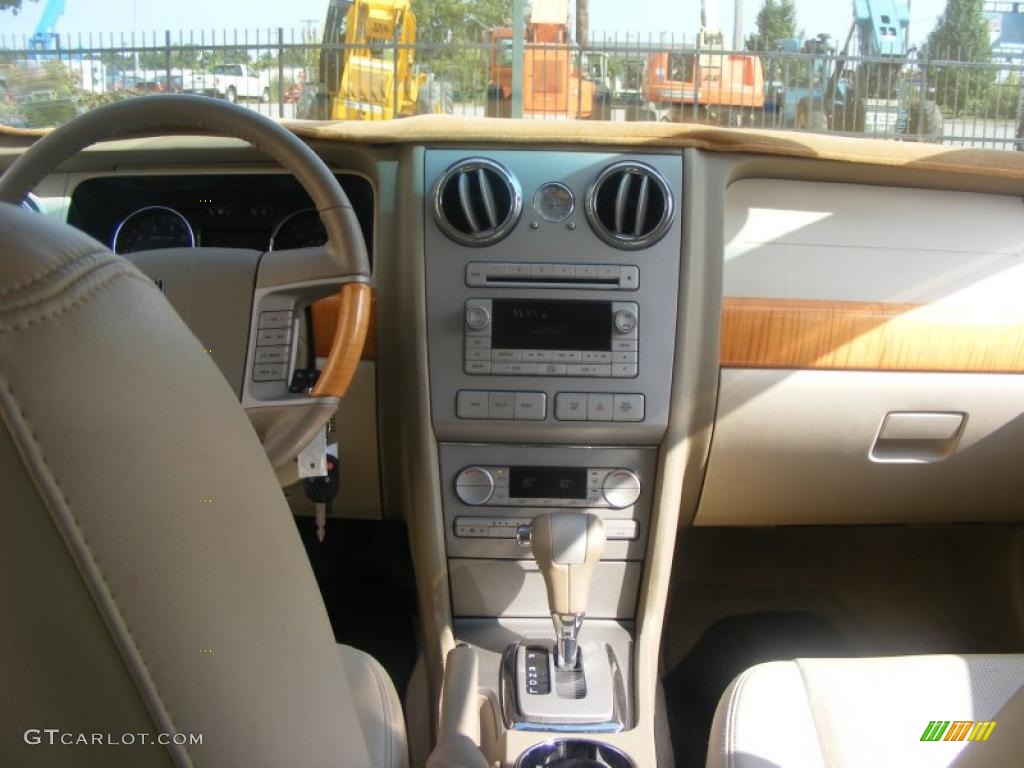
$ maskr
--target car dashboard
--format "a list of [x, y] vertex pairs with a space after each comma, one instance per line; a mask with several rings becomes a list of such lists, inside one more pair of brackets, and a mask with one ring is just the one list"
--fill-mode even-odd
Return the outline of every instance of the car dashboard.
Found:
[[[306, 139], [334, 170], [352, 202], [374, 261], [375, 330], [355, 384], [327, 438], [346, 451], [343, 516], [404, 518], [416, 567], [429, 688], [440, 691], [443, 656], [458, 640], [479, 650], [481, 694], [489, 703], [489, 757], [506, 765], [547, 735], [511, 716], [503, 702], [503, 654], [511, 641], [551, 634], [544, 580], [516, 534], [535, 514], [552, 509], [587, 509], [604, 519], [609, 545], [596, 571], [586, 630], [614, 650], [627, 696], [618, 725], [600, 736], [644, 765], [653, 765], [658, 659], [675, 541], [689, 527], [968, 523], [1019, 520], [1021, 483], [1015, 457], [1024, 441], [1024, 312], [1024, 220], [1020, 215], [1022, 174], [992, 170], [992, 160], [910, 148], [905, 163], [877, 155], [868, 143], [822, 138], [811, 150], [794, 137], [769, 141], [748, 132], [658, 134], [627, 136], [614, 126], [573, 138], [541, 125], [504, 138], [471, 121], [464, 136], [446, 135], [442, 122], [413, 120], [410, 127], [310, 131]], [[261, 250], [319, 244], [320, 236], [299, 186], [235, 141], [175, 138], [116, 142], [78, 156], [37, 190], [47, 209], [124, 254], [161, 240]], [[322, 358], [333, 336], [332, 312], [314, 309], [300, 335]], [[312, 508], [292, 486], [285, 493], [300, 514]]]

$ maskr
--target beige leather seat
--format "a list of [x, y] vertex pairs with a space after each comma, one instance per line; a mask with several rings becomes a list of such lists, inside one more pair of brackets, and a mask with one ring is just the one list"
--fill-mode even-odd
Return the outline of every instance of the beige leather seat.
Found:
[[[800, 768], [842, 766], [846, 768], [913, 768], [1020, 765], [1024, 747], [1024, 655], [939, 655], [910, 657], [834, 659], [803, 659], [763, 663], [744, 672], [727, 687], [715, 714], [709, 744], [707, 768]], [[966, 722], [993, 721], [997, 722], [986, 741], [967, 740], [974, 728]], [[949, 722], [938, 741], [921, 740], [932, 721]]]
[[[320, 596], [281, 490], [240, 404], [209, 357], [148, 278], [86, 236], [35, 214], [0, 204], [0, 657], [4, 669], [0, 697], [0, 764], [67, 766], [345, 766], [383, 768], [408, 764], [401, 705], [384, 670], [365, 653], [336, 645]], [[152, 744], [162, 734], [186, 734], [186, 744]]]

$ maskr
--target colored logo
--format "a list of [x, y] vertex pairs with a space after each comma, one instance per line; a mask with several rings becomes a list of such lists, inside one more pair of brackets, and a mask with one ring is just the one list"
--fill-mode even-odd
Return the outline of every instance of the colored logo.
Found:
[[921, 737], [920, 741], [987, 741], [996, 725], [996, 721], [930, 721]]

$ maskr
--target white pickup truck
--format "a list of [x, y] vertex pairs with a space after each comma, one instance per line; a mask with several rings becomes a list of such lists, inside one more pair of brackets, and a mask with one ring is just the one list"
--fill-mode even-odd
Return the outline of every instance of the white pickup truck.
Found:
[[235, 102], [240, 99], [257, 99], [262, 102], [269, 102], [271, 97], [269, 72], [243, 64], [225, 64], [216, 66], [209, 73], [195, 74], [192, 80], [192, 92], [225, 99], [230, 102]]

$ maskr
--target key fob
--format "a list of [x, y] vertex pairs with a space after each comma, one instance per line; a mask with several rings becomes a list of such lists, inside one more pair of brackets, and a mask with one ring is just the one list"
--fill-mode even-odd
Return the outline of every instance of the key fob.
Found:
[[336, 456], [327, 453], [326, 462], [328, 472], [326, 476], [306, 478], [302, 480], [302, 486], [305, 494], [313, 503], [326, 504], [332, 502], [339, 492], [340, 480], [339, 462]]

